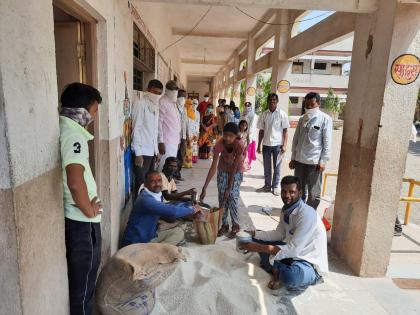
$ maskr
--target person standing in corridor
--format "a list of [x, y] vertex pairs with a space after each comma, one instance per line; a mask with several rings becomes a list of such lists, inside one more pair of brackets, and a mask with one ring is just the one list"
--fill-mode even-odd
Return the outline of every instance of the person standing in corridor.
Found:
[[[287, 114], [277, 106], [278, 104], [278, 96], [276, 93], [272, 93], [267, 96], [268, 109], [258, 118], [257, 127], [259, 130], [257, 152], [261, 154], [261, 142], [263, 146], [262, 152], [263, 156], [265, 185], [261, 188], [257, 189], [257, 192], [272, 192], [276, 197], [280, 195], [279, 187], [280, 181], [280, 170], [282, 155], [286, 152], [288, 140], [288, 134], [289, 122]], [[272, 173], [272, 163], [274, 169]]]
[[166, 83], [164, 95], [160, 98], [159, 115], [158, 145], [160, 156], [159, 170], [161, 171], [167, 157], [177, 157], [177, 153], [180, 145], [182, 128], [180, 114], [176, 103], [178, 96], [178, 88], [176, 82], [171, 80]]
[[143, 94], [142, 98], [134, 103], [132, 117], [133, 121], [132, 126], [132, 148], [135, 156], [134, 163], [135, 186], [134, 197], [135, 199], [137, 197], [139, 189], [145, 180], [145, 175], [154, 168], [155, 158], [158, 153], [158, 146], [157, 142], [158, 134], [159, 106], [159, 99], [163, 89], [162, 83], [158, 80], [151, 80], [148, 84], [147, 92]]
[[294, 169], [295, 176], [299, 178], [302, 184], [303, 196], [303, 200], [306, 200], [307, 204], [316, 210], [319, 205], [321, 192], [322, 176], [326, 164], [329, 160], [331, 155], [332, 131], [332, 119], [326, 114], [319, 110], [320, 102], [320, 94], [312, 92], [305, 95], [305, 113], [299, 120], [293, 139], [291, 160], [289, 164], [290, 169]]
[[101, 259], [101, 223], [102, 206], [98, 198], [97, 186], [90, 167], [88, 142], [94, 137], [85, 129], [94, 119], [102, 99], [98, 90], [88, 85], [77, 83], [67, 85], [61, 96], [60, 127], [60, 144], [63, 185], [63, 199], [65, 219], [65, 240], [69, 285], [70, 315], [92, 315], [92, 306], [97, 273]]
[[178, 162], [178, 170], [175, 175], [174, 178], [177, 180], [183, 181], [184, 180], [181, 175], [181, 170], [183, 166], [186, 153], [187, 145], [187, 122], [188, 120], [185, 105], [187, 95], [185, 90], [180, 89], [178, 92], [178, 96], [176, 104], [180, 115], [181, 125], [181, 140], [177, 154]]

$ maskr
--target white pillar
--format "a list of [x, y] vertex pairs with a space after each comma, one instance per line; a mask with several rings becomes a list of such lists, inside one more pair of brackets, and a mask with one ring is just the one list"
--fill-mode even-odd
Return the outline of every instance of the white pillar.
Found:
[[255, 40], [250, 34], [248, 38], [247, 53], [247, 57], [246, 74], [247, 72], [246, 81], [246, 100], [247, 102], [251, 102], [253, 109], [255, 109], [255, 103], [257, 80], [257, 76], [254, 72], [255, 56], [256, 53], [255, 48]]
[[[399, 201], [401, 184], [404, 173], [410, 130], [420, 83], [420, 78], [408, 85], [400, 85], [394, 82], [391, 76], [394, 60], [405, 53], [420, 56], [420, 6], [415, 4], [397, 4], [397, 0], [380, 0], [377, 13], [357, 15], [353, 48], [352, 65], [343, 134], [332, 237], [332, 246], [335, 251], [358, 276], [384, 276], [388, 267], [395, 219]], [[398, 70], [411, 70], [405, 72], [408, 78], [412, 74], [413, 66], [402, 67]]]
[[[271, 58], [272, 72], [272, 76], [271, 91], [279, 96], [279, 106], [288, 114], [289, 97], [290, 78], [292, 62], [286, 59], [287, 47], [290, 36], [290, 31], [291, 27], [288, 25], [277, 25], [275, 31], [275, 43]], [[285, 24], [289, 23], [289, 11], [284, 9], [277, 10], [276, 23], [280, 24]]]

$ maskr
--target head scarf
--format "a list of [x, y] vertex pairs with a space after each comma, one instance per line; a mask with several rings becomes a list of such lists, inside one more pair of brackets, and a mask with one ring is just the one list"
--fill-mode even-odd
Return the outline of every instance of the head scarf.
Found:
[[60, 113], [63, 116], [71, 119], [76, 122], [80, 125], [84, 127], [85, 127], [94, 120], [93, 119], [93, 118], [89, 112], [84, 108], [76, 108], [62, 107]]
[[187, 117], [191, 119], [191, 120], [195, 120], [196, 118], [196, 114], [195, 110], [193, 106], [193, 101], [191, 99], [187, 99], [185, 103], [185, 105], [187, 113]]

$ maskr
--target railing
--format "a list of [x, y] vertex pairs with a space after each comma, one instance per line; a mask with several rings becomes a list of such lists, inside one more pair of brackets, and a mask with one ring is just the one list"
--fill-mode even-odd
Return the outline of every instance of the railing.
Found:
[[[406, 208], [404, 221], [404, 225], [407, 225], [409, 223], [411, 214], [411, 204], [414, 202], [420, 202], [420, 198], [414, 197], [413, 196], [415, 187], [420, 185], [420, 181], [410, 178], [403, 178], [403, 182], [405, 182], [409, 183], [408, 197], [400, 197], [400, 201], [402, 202], [406, 202]], [[336, 173], [324, 173], [323, 184], [322, 192], [321, 196], [324, 197], [327, 189], [327, 181], [328, 177], [336, 177], [339, 175]]]

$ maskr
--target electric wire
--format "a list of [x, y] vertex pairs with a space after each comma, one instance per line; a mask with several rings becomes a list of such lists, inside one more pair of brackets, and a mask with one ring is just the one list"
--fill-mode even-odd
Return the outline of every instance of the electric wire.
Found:
[[211, 5], [201, 17], [191, 29], [190, 31], [183, 35], [177, 40], [170, 44], [162, 50], [159, 52], [162, 53], [166, 51], [166, 50], [175, 45], [191, 34], [199, 25], [204, 19], [206, 17], [213, 7], [213, 5]]
[[252, 19], [264, 24], [276, 26], [282, 26], [291, 25], [302, 22], [313, 20], [324, 16], [331, 13], [330, 11], [325, 12], [317, 16], [310, 18], [292, 22], [288, 23], [273, 23], [261, 20], [251, 15], [239, 8], [240, 7], [235, 6], [235, 7], [238, 11]]

